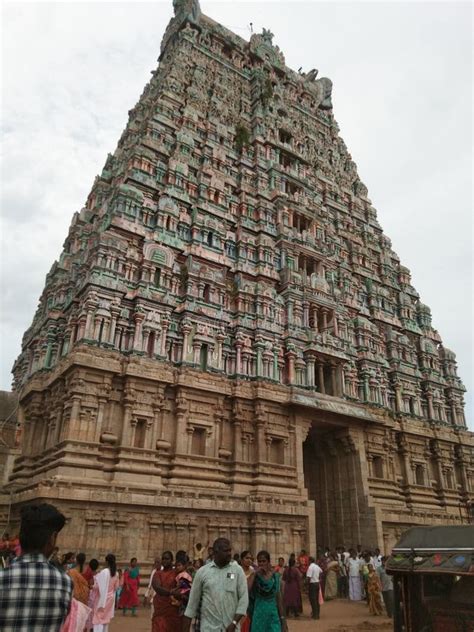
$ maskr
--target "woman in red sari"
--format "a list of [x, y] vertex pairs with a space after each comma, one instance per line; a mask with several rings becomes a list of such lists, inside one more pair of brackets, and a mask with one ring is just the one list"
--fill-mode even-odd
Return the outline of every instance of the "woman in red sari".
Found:
[[169, 551], [165, 551], [161, 557], [162, 570], [157, 570], [153, 577], [152, 586], [156, 594], [153, 601], [152, 632], [178, 632], [181, 630], [182, 618], [179, 613], [179, 605], [173, 605], [171, 598], [175, 593], [178, 594], [179, 590], [176, 586], [176, 577], [177, 573], [173, 567], [173, 554]]
[[137, 564], [137, 558], [132, 558], [130, 562], [130, 566], [126, 569], [123, 575], [123, 586], [118, 605], [118, 608], [122, 608], [122, 614], [126, 616], [127, 609], [131, 609], [132, 616], [136, 616], [136, 609], [139, 604], [139, 598], [138, 593], [140, 582], [140, 575], [139, 577], [140, 570]]

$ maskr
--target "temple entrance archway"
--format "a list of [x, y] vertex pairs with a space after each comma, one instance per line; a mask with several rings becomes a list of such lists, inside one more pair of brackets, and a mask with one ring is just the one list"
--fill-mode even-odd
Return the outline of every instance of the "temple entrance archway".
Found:
[[303, 444], [303, 466], [305, 486], [310, 499], [314, 501], [316, 540], [317, 546], [323, 548], [327, 546], [333, 549], [338, 546], [377, 546], [377, 531], [375, 509], [370, 507], [366, 465], [363, 445], [359, 440], [359, 429], [351, 429], [314, 420]]

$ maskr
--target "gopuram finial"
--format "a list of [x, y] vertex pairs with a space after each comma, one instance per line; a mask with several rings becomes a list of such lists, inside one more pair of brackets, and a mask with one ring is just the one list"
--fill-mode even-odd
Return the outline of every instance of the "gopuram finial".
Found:
[[174, 17], [172, 17], [168, 25], [162, 40], [160, 52], [160, 59], [162, 58], [165, 50], [169, 42], [173, 40], [176, 35], [186, 23], [190, 23], [194, 25], [198, 25], [200, 20], [201, 12], [199, 0], [173, 0]]
[[182, 20], [187, 19], [193, 22], [198, 22], [201, 12], [199, 0], [173, 0], [173, 7], [175, 16]]

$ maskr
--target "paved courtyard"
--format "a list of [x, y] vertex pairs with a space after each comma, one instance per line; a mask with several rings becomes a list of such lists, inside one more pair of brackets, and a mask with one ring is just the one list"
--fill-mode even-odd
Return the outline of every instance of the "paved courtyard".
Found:
[[[345, 600], [336, 600], [324, 604], [321, 609], [321, 618], [318, 622], [310, 619], [307, 605], [304, 613], [299, 620], [289, 619], [289, 632], [389, 632], [392, 628], [391, 620], [385, 617], [374, 617], [369, 615], [367, 606], [364, 602], [356, 603]], [[123, 617], [120, 611], [116, 613], [116, 617], [109, 628], [110, 632], [151, 632], [151, 625], [149, 615], [149, 610], [142, 607], [137, 618]]]

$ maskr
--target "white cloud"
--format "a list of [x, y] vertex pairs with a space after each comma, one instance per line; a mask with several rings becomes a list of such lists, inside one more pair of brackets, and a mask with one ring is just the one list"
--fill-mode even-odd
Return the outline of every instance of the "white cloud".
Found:
[[[432, 306], [433, 320], [445, 343], [458, 354], [459, 372], [472, 396], [472, 334], [471, 109], [471, 4], [448, 2], [424, 3], [293, 2], [201, 2], [203, 12], [248, 38], [250, 21], [257, 32], [264, 26], [270, 28], [291, 67], [315, 68], [333, 80], [334, 111], [344, 138], [378, 213], [379, 220], [405, 265], [410, 268], [422, 301]], [[9, 388], [9, 370], [20, 347], [21, 335], [30, 323], [49, 268], [59, 254], [73, 213], [81, 208], [95, 176], [103, 166], [107, 153], [113, 151], [127, 120], [127, 112], [135, 103], [156, 64], [162, 34], [171, 14], [171, 3], [3, 3], [2, 123], [3, 144], [2, 197], [2, 223], [1, 388]], [[467, 411], [472, 421], [472, 402]]]

